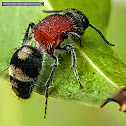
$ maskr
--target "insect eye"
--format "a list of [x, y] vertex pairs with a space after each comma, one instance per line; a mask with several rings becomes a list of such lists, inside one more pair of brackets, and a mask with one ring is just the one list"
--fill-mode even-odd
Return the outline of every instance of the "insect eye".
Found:
[[85, 18], [84, 17], [82, 21], [85, 22]]

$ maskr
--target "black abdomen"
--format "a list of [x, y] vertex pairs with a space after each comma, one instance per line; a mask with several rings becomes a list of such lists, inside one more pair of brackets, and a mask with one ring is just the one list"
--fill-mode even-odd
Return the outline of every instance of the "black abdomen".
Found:
[[34, 85], [36, 81], [42, 67], [42, 60], [43, 56], [40, 51], [38, 49], [31, 46], [26, 45], [24, 46], [23, 46], [14, 53], [11, 59], [10, 66], [9, 65], [10, 82], [11, 82], [13, 91], [14, 91], [19, 98], [26, 99], [30, 97], [34, 87]]

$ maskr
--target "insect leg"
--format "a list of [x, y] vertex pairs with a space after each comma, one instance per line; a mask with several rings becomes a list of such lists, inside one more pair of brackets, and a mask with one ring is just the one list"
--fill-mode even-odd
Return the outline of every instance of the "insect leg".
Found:
[[33, 29], [35, 24], [32, 22], [30, 23], [29, 24], [27, 28], [24, 36], [22, 45], [24, 45], [27, 41], [28, 40], [32, 39], [31, 38], [30, 36], [29, 38], [29, 33], [30, 27], [32, 31]]
[[77, 33], [73, 32], [68, 32], [68, 36], [69, 34], [73, 37], [75, 37], [79, 39], [80, 43], [80, 47], [83, 47], [81, 43], [81, 41], [80, 37]]
[[45, 107], [45, 111], [44, 118], [46, 118], [47, 109], [48, 99], [48, 89], [52, 81], [54, 73], [55, 73], [55, 70], [58, 65], [58, 58], [57, 58], [51, 53], [52, 54], [49, 53], [54, 60], [54, 62], [52, 70], [49, 78], [46, 84], [45, 99], [46, 97]]
[[76, 55], [74, 49], [72, 45], [67, 45], [62, 48], [59, 46], [57, 49], [66, 51], [70, 51], [71, 52], [72, 60], [72, 64], [74, 71], [74, 73], [77, 79], [81, 89], [83, 87], [80, 80], [77, 69], [76, 68]]

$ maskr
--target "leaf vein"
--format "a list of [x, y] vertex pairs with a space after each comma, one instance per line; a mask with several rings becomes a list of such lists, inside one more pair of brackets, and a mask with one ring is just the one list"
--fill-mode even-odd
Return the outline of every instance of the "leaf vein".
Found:
[[115, 87], [118, 89], [119, 87], [108, 77], [97, 67], [87, 55], [87, 54], [80, 49], [79, 48], [79, 47], [76, 43], [76, 47], [78, 50], [89, 63], [96, 71], [110, 83]]

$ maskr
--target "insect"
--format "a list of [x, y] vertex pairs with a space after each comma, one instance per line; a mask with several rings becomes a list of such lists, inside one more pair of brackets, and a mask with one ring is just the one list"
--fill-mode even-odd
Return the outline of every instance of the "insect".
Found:
[[120, 111], [122, 112], [126, 112], [126, 87], [122, 87], [124, 88], [119, 89], [113, 96], [112, 98], [107, 98], [103, 104], [102, 103], [101, 108], [105, 106], [108, 102], [113, 101], [119, 104], [120, 106]]
[[52, 80], [51, 80], [55, 71], [55, 70], [58, 65], [58, 59], [54, 54], [55, 49], [60, 50], [66, 51], [70, 51], [71, 52], [72, 60], [72, 64], [74, 71], [76, 77], [81, 88], [83, 87], [80, 80], [76, 67], [76, 57], [75, 52], [73, 46], [69, 44], [62, 47], [59, 45], [65, 40], [63, 39], [67, 39], [69, 35], [73, 37], [77, 37], [79, 39], [80, 45], [81, 46], [82, 46], [80, 36], [84, 34], [84, 32], [88, 26], [92, 27], [93, 29], [97, 31], [104, 41], [109, 45], [114, 46], [114, 44], [112, 44], [109, 42], [107, 40], [100, 30], [95, 27], [91, 24], [90, 25], [89, 21], [83, 13], [78, 10], [69, 8], [71, 9], [62, 10], [46, 11], [43, 12], [50, 13], [57, 13], [48, 16], [41, 21], [37, 24], [32, 23], [34, 22], [29, 23], [29, 24], [26, 30], [25, 36], [23, 40], [23, 46], [26, 42], [26, 41], [31, 39], [31, 35], [29, 35], [29, 32], [30, 28], [34, 35], [35, 40], [37, 41], [40, 46], [41, 50], [43, 50], [47, 52], [54, 60], [54, 63], [53, 68], [51, 73], [50, 78], [46, 85], [46, 92], [45, 97], [46, 95], [46, 100], [45, 105], [46, 103], [45, 112], [46, 115], [47, 104], [48, 94], [48, 89]]
[[10, 82], [11, 82], [13, 91], [15, 92], [18, 97], [24, 99], [28, 99], [31, 95], [32, 91], [34, 87], [34, 85], [41, 70], [42, 66], [43, 54], [42, 55], [41, 51], [34, 47], [28, 45], [24, 45], [16, 51], [13, 55], [11, 59], [9, 68]]
[[[42, 68], [43, 56], [44, 55], [42, 51], [38, 48], [40, 47], [34, 47], [30, 45], [24, 45], [20, 47], [13, 55], [10, 62], [9, 69], [10, 81], [12, 86], [12, 90], [14, 91], [19, 98], [26, 99], [30, 98], [34, 87], [39, 75]], [[51, 83], [53, 76], [55, 68], [56, 67], [54, 67], [48, 80], [46, 84], [46, 86]], [[46, 111], [45, 114], [46, 116]]]

